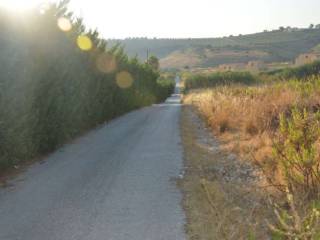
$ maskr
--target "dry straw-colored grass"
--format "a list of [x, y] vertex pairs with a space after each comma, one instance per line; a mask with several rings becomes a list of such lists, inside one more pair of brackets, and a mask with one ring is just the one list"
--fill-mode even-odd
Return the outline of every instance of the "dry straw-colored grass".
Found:
[[295, 106], [302, 108], [317, 109], [320, 100], [319, 93], [316, 87], [311, 92], [307, 92], [299, 86], [298, 87], [294, 84], [276, 84], [264, 86], [236, 86], [220, 87], [204, 90], [195, 90], [188, 93], [184, 98], [184, 103], [195, 106], [221, 141], [225, 149], [237, 153], [242, 159], [251, 160], [262, 166], [265, 171], [268, 178], [274, 182], [281, 181], [281, 173], [279, 170], [278, 163], [272, 159], [272, 148], [274, 135], [277, 133], [280, 113], [289, 114], [292, 107]]

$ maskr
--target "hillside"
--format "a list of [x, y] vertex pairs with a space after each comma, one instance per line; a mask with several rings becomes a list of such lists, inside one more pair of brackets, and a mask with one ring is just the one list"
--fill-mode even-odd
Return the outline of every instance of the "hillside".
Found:
[[123, 40], [109, 40], [110, 45], [114, 45], [117, 41], [124, 45], [126, 50], [131, 57], [136, 55], [141, 59], [145, 59], [147, 55], [147, 48], [151, 54], [158, 56], [161, 60], [161, 68], [178, 68], [186, 66], [193, 67], [203, 67], [216, 66], [220, 64], [227, 63], [247, 62], [253, 60], [261, 60], [269, 62], [291, 61], [298, 55], [309, 51], [320, 43], [320, 29], [296, 29], [291, 30], [264, 32], [253, 34], [220, 38], [192, 39], [158, 39], [136, 38], [130, 38]]

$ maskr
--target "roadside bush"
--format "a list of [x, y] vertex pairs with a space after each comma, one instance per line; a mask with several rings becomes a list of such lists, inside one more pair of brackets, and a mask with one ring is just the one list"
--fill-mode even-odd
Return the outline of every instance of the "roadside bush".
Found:
[[307, 78], [311, 76], [315, 76], [320, 74], [320, 61], [317, 61], [312, 63], [297, 67], [281, 69], [270, 72], [267, 75], [275, 77], [281, 79], [289, 79], [296, 78], [301, 80], [302, 79]]
[[317, 151], [316, 144], [320, 136], [319, 112], [315, 114], [309, 113], [306, 109], [302, 112], [295, 108], [291, 112], [291, 117], [287, 118], [284, 114], [280, 115], [279, 137], [274, 145], [274, 150], [275, 158], [280, 162], [287, 186], [291, 192], [297, 191], [307, 196], [319, 196], [320, 190], [320, 165], [319, 152]]
[[189, 77], [185, 80], [185, 91], [188, 91], [192, 89], [203, 88], [207, 88], [219, 86], [223, 85], [240, 84], [248, 85], [253, 84], [257, 82], [256, 78], [254, 76], [247, 72], [219, 72], [208, 75], [193, 75]]
[[158, 80], [159, 89], [158, 94], [157, 93], [158, 99], [156, 99], [160, 102], [164, 101], [164, 100], [174, 92], [175, 86], [175, 82], [173, 80], [167, 79], [163, 79], [165, 80]]
[[[160, 101], [170, 94], [169, 86], [158, 82], [159, 73], [153, 70], [149, 65], [141, 63], [135, 58], [131, 59], [126, 55], [122, 47], [118, 45], [108, 49], [106, 41], [100, 38], [97, 31], [87, 30], [80, 19], [75, 19], [67, 9], [67, 0], [57, 4], [48, 5], [42, 12], [37, 9], [18, 18], [0, 11], [1, 27], [0, 52], [0, 170], [21, 162], [47, 153], [57, 148], [67, 141], [100, 124], [128, 111]], [[68, 24], [63, 28], [69, 27], [68, 31], [63, 31], [57, 25], [62, 17]]]
[[288, 204], [288, 207], [282, 207], [277, 204], [273, 203], [274, 207], [274, 211], [277, 221], [276, 225], [272, 224], [267, 221], [269, 228], [273, 234], [273, 239], [280, 240], [318, 240], [320, 237], [320, 211], [319, 204], [315, 201], [313, 201], [309, 204], [305, 204], [305, 202], [298, 201], [291, 192], [287, 188], [286, 195], [286, 200]]

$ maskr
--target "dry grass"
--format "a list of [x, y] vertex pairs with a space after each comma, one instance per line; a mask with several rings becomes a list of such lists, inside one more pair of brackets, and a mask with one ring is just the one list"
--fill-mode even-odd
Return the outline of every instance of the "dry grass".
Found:
[[268, 178], [274, 182], [281, 182], [281, 172], [279, 172], [277, 162], [272, 159], [272, 152], [273, 138], [277, 131], [280, 113], [288, 114], [293, 105], [301, 108], [306, 107], [310, 109], [317, 108], [320, 101], [319, 92], [315, 87], [312, 92], [307, 93], [298, 86], [293, 87], [286, 84], [276, 84], [271, 86], [249, 87], [239, 86], [227, 87], [223, 87], [207, 90], [196, 90], [187, 94], [184, 98], [184, 103], [195, 106], [221, 141], [224, 148], [239, 155], [241, 159], [252, 160], [263, 167]]
[[[306, 159], [314, 159], [316, 165], [320, 155], [320, 136], [317, 130], [319, 122], [320, 98], [320, 77], [312, 77], [303, 81], [291, 80], [284, 82], [277, 82], [256, 86], [242, 86], [236, 85], [217, 87], [205, 90], [193, 90], [184, 97], [184, 104], [195, 107], [219, 141], [221, 149], [226, 152], [233, 152], [237, 158], [239, 164], [249, 164], [259, 168], [264, 178], [263, 186], [270, 186], [264, 189], [264, 193], [272, 199], [264, 204], [269, 208], [273, 208], [275, 214], [271, 216], [262, 212], [249, 221], [258, 222], [262, 220], [275, 221], [277, 224], [269, 224], [269, 229], [273, 234], [272, 238], [265, 238], [256, 234], [261, 232], [248, 223], [240, 221], [240, 225], [244, 223], [256, 231], [253, 239], [320, 239], [319, 216], [319, 197], [314, 195], [310, 198], [306, 197], [306, 193], [310, 192], [309, 186], [303, 191], [298, 190], [288, 179], [288, 174], [295, 170], [291, 168], [284, 168], [284, 162], [288, 158], [293, 159], [301, 155], [300, 146], [304, 146], [311, 153]], [[234, 199], [242, 198], [241, 193], [243, 189], [234, 183], [230, 186], [221, 184], [218, 177], [213, 181], [201, 180], [204, 193], [203, 197], [209, 200], [210, 205], [219, 204], [215, 211], [221, 211], [226, 208], [230, 209], [229, 205], [222, 205], [231, 199], [231, 206], [235, 203]], [[279, 140], [284, 141], [287, 149], [284, 161], [278, 156], [276, 147], [279, 143]], [[262, 185], [257, 182], [247, 194], [252, 198], [256, 198]], [[307, 113], [313, 116], [314, 122], [314, 127], [308, 122], [300, 121], [295, 113], [303, 114], [308, 120]], [[210, 169], [217, 164], [217, 160], [224, 158], [215, 154], [208, 157], [215, 159], [202, 169]], [[289, 122], [287, 128], [290, 128], [290, 136], [283, 140], [283, 119]], [[224, 201], [211, 197], [216, 195], [227, 196]], [[234, 174], [233, 168], [227, 168], [225, 174], [229, 173]], [[220, 239], [234, 239], [219, 234]], [[239, 239], [246, 239], [243, 234], [237, 233]], [[251, 217], [248, 208], [243, 214]], [[230, 213], [226, 213], [232, 215], [232, 219], [242, 219]], [[305, 168], [300, 168], [303, 172], [302, 176], [306, 176]], [[291, 205], [289, 199], [294, 197], [295, 201]], [[204, 189], [205, 184], [210, 185], [209, 190]], [[291, 144], [292, 148], [288, 149], [289, 139]], [[217, 188], [216, 183], [224, 187]], [[212, 219], [214, 226], [218, 223]], [[228, 165], [236, 165], [235, 161]], [[224, 194], [232, 192], [231, 196]], [[229, 228], [226, 233], [232, 232]], [[222, 212], [219, 217], [226, 214]], [[298, 155], [294, 155], [296, 150]], [[291, 197], [286, 199], [286, 195]]]

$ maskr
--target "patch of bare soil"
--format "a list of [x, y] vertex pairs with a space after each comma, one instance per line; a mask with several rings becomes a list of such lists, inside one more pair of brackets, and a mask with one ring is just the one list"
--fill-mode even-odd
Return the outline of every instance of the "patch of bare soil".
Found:
[[227, 152], [220, 147], [219, 143], [212, 135], [211, 130], [207, 129], [204, 123], [190, 106], [184, 106], [182, 109], [181, 124], [181, 132], [184, 149], [185, 173], [184, 178], [178, 182], [184, 194], [183, 204], [187, 217], [187, 224], [186, 229], [190, 240], [202, 239], [218, 240], [227, 239], [257, 239], [262, 240], [267, 239], [271, 239], [265, 220], [273, 217], [272, 210], [267, 202], [267, 195], [264, 186], [266, 182], [261, 172], [254, 166], [247, 162], [238, 160], [236, 155]]

